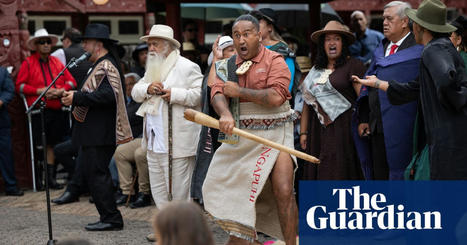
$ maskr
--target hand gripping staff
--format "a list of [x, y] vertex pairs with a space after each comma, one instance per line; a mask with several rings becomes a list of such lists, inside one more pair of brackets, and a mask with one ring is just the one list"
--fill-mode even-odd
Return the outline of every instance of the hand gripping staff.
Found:
[[[307, 154], [285, 146], [269, 140], [263, 138], [234, 127], [233, 129], [233, 133], [246, 138], [254, 141], [271, 147], [281, 151], [286, 152], [300, 158], [312, 163], [318, 164], [320, 162], [319, 159]], [[219, 129], [219, 121], [201, 112], [191, 109], [186, 109], [184, 113], [184, 117], [188, 120], [208, 127]]]

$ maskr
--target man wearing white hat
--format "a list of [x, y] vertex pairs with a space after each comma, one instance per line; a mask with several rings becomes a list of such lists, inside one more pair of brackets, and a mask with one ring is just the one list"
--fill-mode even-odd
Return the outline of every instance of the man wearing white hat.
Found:
[[186, 108], [193, 108], [200, 111], [200, 101], [201, 85], [203, 77], [198, 65], [179, 55], [180, 43], [173, 38], [173, 31], [171, 27], [164, 25], [153, 25], [149, 34], [140, 38], [148, 43], [148, 57], [145, 75], [134, 87], [132, 91], [132, 97], [137, 102], [143, 102], [136, 114], [144, 117], [144, 124], [142, 144], [147, 150], [147, 154], [151, 191], [156, 204], [159, 209], [170, 200], [188, 200], [191, 177], [194, 166], [200, 126], [183, 118], [183, 113]]
[[[50, 55], [52, 48], [58, 41], [58, 37], [54, 35], [50, 35], [46, 29], [40, 29], [35, 32], [34, 36], [29, 39], [27, 43], [30, 50], [35, 52], [23, 62], [18, 74], [16, 82], [16, 91], [25, 95], [29, 107], [60, 72], [65, 67], [58, 58]], [[69, 71], [65, 70], [64, 74], [57, 80], [54, 86], [50, 88], [46, 94], [45, 125], [45, 129], [47, 144], [47, 159], [44, 160], [48, 163], [49, 185], [52, 189], [61, 189], [62, 187], [56, 183], [54, 176], [54, 168], [53, 166], [54, 160], [53, 146], [58, 143], [62, 142], [66, 132], [68, 131], [67, 122], [67, 114], [61, 110], [62, 106], [59, 99], [64, 91], [76, 88], [76, 84], [75, 80]], [[33, 136], [35, 145], [41, 145], [41, 124], [39, 115], [33, 115]]]

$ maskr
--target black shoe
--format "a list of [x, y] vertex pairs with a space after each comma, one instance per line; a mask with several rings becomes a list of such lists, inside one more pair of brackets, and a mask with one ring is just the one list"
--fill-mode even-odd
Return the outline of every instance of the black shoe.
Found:
[[85, 229], [89, 231], [112, 231], [122, 230], [123, 228], [123, 224], [116, 224], [112, 223], [98, 222], [98, 223], [90, 225], [85, 226]]
[[93, 197], [91, 195], [89, 198], [89, 203], [94, 203]]
[[86, 224], [89, 226], [92, 226], [97, 224], [101, 222], [100, 219], [99, 221], [91, 223]]
[[139, 192], [137, 197], [136, 201], [135, 201], [130, 204], [130, 208], [134, 209], [135, 208], [139, 208], [151, 205], [151, 197], [149, 194], [145, 194], [141, 192]]
[[24, 194], [24, 192], [17, 188], [18, 189], [16, 189], [12, 191], [6, 191], [6, 196], [23, 196]]
[[[127, 200], [129, 195], [128, 195], [123, 194], [119, 196], [116, 200], [116, 204], [118, 205], [122, 205], [126, 204]], [[130, 198], [130, 202], [133, 201], [135, 196], [133, 195], [131, 195]]]
[[61, 196], [57, 198], [52, 200], [52, 203], [58, 204], [58, 205], [70, 203], [74, 202], [79, 201], [79, 196], [75, 195], [68, 191], [65, 191]]

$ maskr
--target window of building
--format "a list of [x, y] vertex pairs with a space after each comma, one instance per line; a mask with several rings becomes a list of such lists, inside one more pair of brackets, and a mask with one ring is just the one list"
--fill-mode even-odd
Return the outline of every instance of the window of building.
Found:
[[44, 28], [49, 32], [49, 33], [58, 35], [60, 36], [66, 28], [66, 21], [45, 20], [44, 20], [43, 23]]
[[138, 33], [138, 25], [139, 25], [138, 21], [127, 20], [125, 21], [118, 21], [119, 27], [119, 34], [130, 34], [137, 35]]
[[143, 27], [144, 23], [143, 20], [143, 16], [111, 16], [108, 15], [104, 16], [89, 16], [89, 23], [100, 23], [104, 24], [108, 26], [110, 30], [110, 34], [111, 38], [117, 40], [122, 44], [135, 44], [140, 42], [139, 37], [144, 34]]
[[[54, 34], [60, 36], [62, 35], [64, 30], [69, 27], [71, 27], [71, 17], [69, 16], [53, 16], [43, 15], [39, 16], [35, 15], [29, 15], [28, 28], [31, 35], [33, 35], [35, 31], [39, 29], [44, 28], [48, 31], [49, 34]], [[58, 45], [62, 44], [60, 43], [60, 41]]]

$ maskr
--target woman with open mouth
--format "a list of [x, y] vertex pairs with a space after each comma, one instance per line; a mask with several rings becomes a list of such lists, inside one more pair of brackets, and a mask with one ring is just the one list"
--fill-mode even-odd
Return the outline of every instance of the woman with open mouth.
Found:
[[347, 180], [364, 179], [353, 140], [351, 128], [352, 106], [357, 98], [361, 86], [352, 82], [351, 77], [352, 73], [363, 75], [366, 69], [361, 61], [350, 57], [348, 46], [355, 41], [355, 37], [342, 24], [336, 21], [330, 21], [323, 29], [313, 33], [311, 38], [318, 46], [317, 54], [314, 65], [300, 87], [305, 101], [302, 114], [300, 132], [300, 141], [301, 147], [314, 156], [318, 156], [321, 162], [319, 165], [309, 164], [304, 165], [304, 179], [311, 180]]

